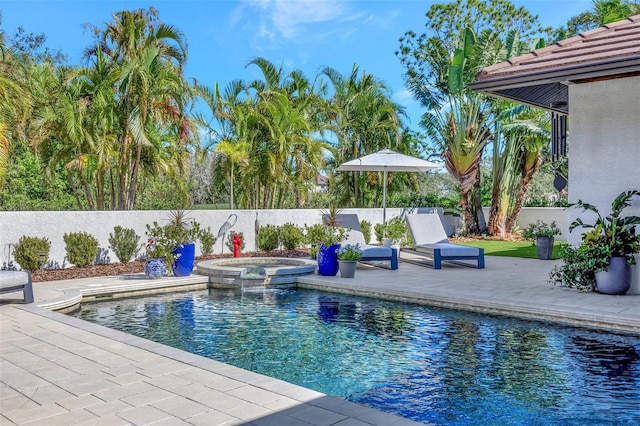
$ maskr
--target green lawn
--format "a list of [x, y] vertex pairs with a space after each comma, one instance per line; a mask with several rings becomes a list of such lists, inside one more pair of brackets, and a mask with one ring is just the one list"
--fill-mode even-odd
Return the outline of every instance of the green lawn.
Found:
[[199, 204], [195, 205], [190, 209], [197, 210], [208, 210], [225, 209], [229, 209], [229, 203], [219, 203], [217, 204]]
[[[528, 258], [537, 258], [537, 248], [531, 241], [506, 241], [484, 240], [477, 240], [458, 244], [482, 248], [485, 250], [485, 255], [492, 256], [502, 256]], [[555, 241], [554, 244], [554, 250], [552, 258], [556, 259], [558, 258], [559, 248], [563, 242]]]

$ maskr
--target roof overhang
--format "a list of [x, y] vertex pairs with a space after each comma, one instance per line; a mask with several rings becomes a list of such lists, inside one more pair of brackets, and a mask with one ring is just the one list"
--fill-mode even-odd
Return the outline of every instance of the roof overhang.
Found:
[[507, 75], [479, 80], [468, 85], [472, 90], [509, 100], [563, 114], [568, 114], [568, 85], [608, 79], [628, 77], [640, 75], [640, 56], [635, 56], [597, 63], [589, 63], [577, 66], [549, 69], [535, 72]]
[[629, 77], [640, 75], [640, 14], [621, 20], [533, 51], [527, 54], [512, 58], [505, 62], [484, 68], [477, 74], [475, 82], [469, 84], [470, 88], [475, 91], [564, 114], [569, 114], [568, 85]]

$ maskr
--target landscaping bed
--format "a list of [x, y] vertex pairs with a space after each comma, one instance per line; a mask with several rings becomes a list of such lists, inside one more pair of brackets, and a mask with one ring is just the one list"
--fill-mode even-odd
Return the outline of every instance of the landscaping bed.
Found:
[[[92, 265], [84, 267], [73, 267], [61, 269], [50, 269], [38, 270], [32, 273], [32, 282], [52, 281], [103, 276], [108, 276], [143, 273], [145, 260], [138, 260], [126, 263], [115, 263]], [[263, 251], [242, 253], [242, 257], [309, 257], [308, 251], [300, 250], [276, 250], [274, 251]], [[220, 254], [196, 257], [196, 262], [204, 260], [223, 258], [231, 258], [232, 254]]]

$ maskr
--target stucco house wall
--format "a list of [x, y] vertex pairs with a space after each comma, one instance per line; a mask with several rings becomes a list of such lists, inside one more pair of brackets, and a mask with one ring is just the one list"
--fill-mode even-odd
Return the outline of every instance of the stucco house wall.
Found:
[[[640, 76], [568, 86], [570, 107], [569, 124], [569, 174], [570, 178], [569, 193], [569, 202], [575, 202], [580, 199], [596, 206], [602, 215], [610, 212], [612, 202], [617, 195], [624, 191], [640, 188]], [[575, 209], [568, 209], [568, 220], [570, 224], [579, 214], [585, 222], [594, 218], [591, 214]], [[632, 293], [640, 293], [640, 266], [636, 266], [633, 270]], [[633, 205], [624, 211], [629, 215], [640, 215], [640, 200], [636, 199]], [[568, 237], [569, 244], [579, 244], [581, 233], [575, 230]], [[640, 261], [640, 256], [636, 255], [636, 260]]]

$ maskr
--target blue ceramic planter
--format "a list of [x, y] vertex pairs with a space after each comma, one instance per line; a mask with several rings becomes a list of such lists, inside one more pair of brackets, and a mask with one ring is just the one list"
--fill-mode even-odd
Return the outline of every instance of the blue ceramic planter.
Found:
[[173, 268], [173, 272], [174, 276], [189, 276], [192, 272], [194, 267], [195, 257], [195, 243], [190, 243], [192, 244], [187, 244], [178, 246], [173, 252], [174, 256], [178, 256], [174, 263]]
[[164, 258], [150, 258], [145, 263], [145, 269], [144, 267], [146, 277], [152, 279], [157, 279], [161, 278], [166, 275], [166, 264]]
[[337, 256], [337, 252], [340, 248], [340, 244], [335, 244], [328, 247], [323, 244], [320, 244], [317, 256], [318, 264], [318, 274], [326, 276], [335, 276], [337, 273], [339, 268]]

